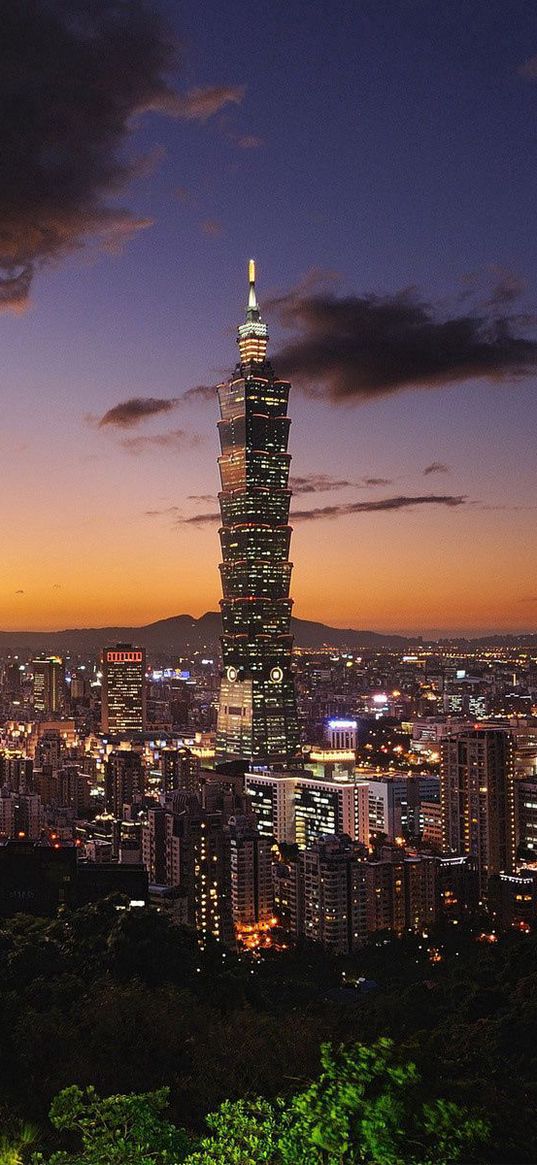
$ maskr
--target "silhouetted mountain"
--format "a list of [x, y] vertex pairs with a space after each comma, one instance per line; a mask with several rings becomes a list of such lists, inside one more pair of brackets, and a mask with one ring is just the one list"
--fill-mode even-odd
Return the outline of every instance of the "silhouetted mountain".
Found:
[[[220, 613], [208, 612], [198, 619], [185, 614], [162, 620], [140, 627], [79, 628], [50, 632], [28, 631], [0, 632], [0, 655], [11, 653], [26, 655], [33, 653], [52, 652], [88, 655], [99, 652], [103, 645], [118, 642], [133, 642], [145, 646], [150, 657], [173, 658], [203, 651], [212, 656], [218, 651], [221, 628]], [[297, 646], [309, 648], [328, 646], [353, 649], [368, 648], [403, 648], [408, 644], [419, 640], [395, 635], [385, 635], [375, 632], [333, 628], [326, 625], [305, 620], [292, 619], [292, 629]]]

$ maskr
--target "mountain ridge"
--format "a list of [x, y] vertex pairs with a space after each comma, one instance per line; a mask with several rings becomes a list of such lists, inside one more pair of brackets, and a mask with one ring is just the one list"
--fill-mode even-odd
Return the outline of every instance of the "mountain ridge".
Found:
[[[220, 612], [210, 611], [198, 618], [185, 614], [168, 617], [139, 626], [110, 626], [98, 628], [71, 628], [54, 631], [0, 631], [0, 655], [57, 652], [88, 655], [97, 653], [106, 644], [118, 642], [136, 642], [145, 647], [150, 658], [170, 659], [203, 651], [213, 655], [218, 651], [221, 631]], [[424, 642], [469, 644], [475, 646], [486, 645], [499, 647], [522, 644], [537, 645], [537, 634], [494, 634], [480, 637], [444, 636], [429, 640], [422, 636], [401, 635], [348, 628], [335, 628], [323, 623], [293, 618], [291, 627], [296, 647], [314, 649], [323, 647], [346, 648], [353, 650], [383, 648], [404, 649]]]
[[[111, 642], [136, 642], [146, 647], [148, 654], [179, 656], [198, 651], [214, 652], [218, 650], [221, 631], [220, 612], [209, 611], [197, 619], [187, 614], [173, 616], [140, 626], [110, 626], [98, 628], [72, 628], [55, 631], [0, 631], [0, 652], [16, 654], [35, 651], [61, 651], [74, 653], [93, 652]], [[361, 647], [404, 647], [407, 643], [419, 643], [419, 638], [385, 634], [375, 631], [336, 628], [309, 620], [292, 619], [292, 629], [297, 647], [312, 648], [326, 646], [355, 649]]]

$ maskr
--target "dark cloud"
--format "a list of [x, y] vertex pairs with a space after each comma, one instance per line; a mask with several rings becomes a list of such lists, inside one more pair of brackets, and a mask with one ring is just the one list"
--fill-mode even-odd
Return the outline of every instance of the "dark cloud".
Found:
[[425, 467], [423, 471], [423, 475], [426, 476], [434, 474], [444, 474], [450, 472], [450, 466], [444, 463], [434, 461]]
[[206, 385], [197, 385], [187, 390], [181, 397], [167, 398], [140, 397], [130, 398], [109, 409], [101, 418], [97, 418], [89, 413], [86, 417], [87, 422], [100, 428], [111, 426], [119, 428], [132, 428], [145, 420], [156, 416], [168, 414], [182, 404], [197, 400], [213, 400], [215, 396], [215, 387]]
[[203, 513], [184, 518], [179, 518], [177, 521], [177, 525], [203, 525], [212, 524], [221, 521], [221, 516], [219, 512], [211, 511], [212, 512]]
[[181, 397], [181, 402], [186, 403], [192, 400], [213, 401], [215, 400], [216, 390], [213, 385], [197, 385], [187, 390]]
[[520, 65], [517, 71], [519, 76], [531, 80], [537, 80], [537, 54], [536, 54]]
[[190, 120], [205, 121], [219, 112], [226, 106], [230, 104], [240, 104], [244, 98], [245, 86], [214, 86], [199, 87], [192, 89], [183, 95], [175, 93], [169, 90], [148, 107], [155, 110]]
[[152, 517], [156, 517], [173, 514], [179, 514], [179, 507], [175, 505], [172, 505], [167, 507], [160, 509], [149, 510], [145, 511], [145, 516]]
[[200, 228], [203, 234], [209, 237], [219, 237], [225, 232], [222, 223], [216, 219], [208, 219], [202, 221], [200, 224]]
[[150, 222], [114, 201], [132, 179], [147, 171], [147, 162], [128, 155], [127, 149], [136, 116], [151, 111], [202, 121], [243, 96], [243, 88], [213, 86], [179, 95], [173, 89], [172, 78], [177, 65], [177, 42], [157, 9], [143, 0], [0, 0], [0, 269], [0, 307], [22, 310], [28, 301], [33, 274], [39, 265], [58, 259], [83, 246], [90, 237], [112, 250]]
[[391, 484], [391, 480], [383, 478], [365, 477], [356, 481], [334, 478], [326, 474], [311, 474], [303, 476], [295, 476], [290, 478], [290, 487], [294, 495], [340, 490], [351, 487], [356, 488], [386, 486]]
[[289, 484], [294, 495], [302, 494], [333, 491], [355, 485], [354, 482], [343, 479], [340, 480], [325, 474], [308, 474], [310, 475], [291, 477]]
[[114, 426], [121, 428], [131, 428], [147, 418], [168, 413], [177, 407], [178, 402], [177, 398], [164, 399], [160, 398], [130, 398], [107, 411], [99, 421], [99, 427]]
[[485, 301], [485, 306], [499, 307], [511, 304], [518, 300], [527, 287], [527, 280], [521, 277], [518, 273], [495, 266], [491, 270], [493, 281], [489, 297]]
[[121, 438], [119, 444], [125, 451], [133, 455], [138, 455], [156, 450], [165, 450], [178, 451], [198, 444], [202, 438], [196, 434], [189, 434], [180, 428], [165, 433]]
[[25, 593], [26, 592], [22, 589], [17, 589], [15, 592], [16, 595], [24, 595]]
[[273, 301], [271, 305], [282, 325], [295, 333], [294, 338], [275, 356], [274, 361], [283, 374], [292, 377], [311, 396], [327, 395], [334, 401], [362, 401], [412, 388], [433, 388], [474, 378], [484, 378], [491, 381], [528, 375], [537, 368], [537, 342], [515, 333], [519, 321], [491, 309], [481, 314], [452, 314], [450, 318], [441, 318], [434, 306], [418, 299], [413, 290], [383, 297], [368, 295], [339, 298], [330, 291], [307, 290], [303, 286]]
[[[291, 522], [317, 520], [325, 518], [334, 518], [363, 513], [373, 513], [412, 509], [417, 506], [432, 505], [454, 508], [467, 504], [467, 498], [463, 495], [425, 495], [421, 496], [399, 496], [386, 498], [375, 501], [360, 501], [296, 511], [291, 513]], [[212, 511], [178, 519], [177, 525], [207, 525], [220, 521], [220, 514]]]
[[189, 495], [187, 500], [193, 501], [199, 504], [208, 504], [213, 503], [217, 500], [214, 495], [206, 494], [204, 495]]
[[400, 496], [373, 501], [361, 502], [354, 502], [299, 511], [294, 511], [291, 516], [292, 521], [308, 521], [326, 518], [334, 518], [362, 513], [372, 513], [411, 509], [416, 506], [431, 505], [437, 505], [452, 508], [466, 504], [466, 496], [438, 495], [426, 495], [413, 497]]

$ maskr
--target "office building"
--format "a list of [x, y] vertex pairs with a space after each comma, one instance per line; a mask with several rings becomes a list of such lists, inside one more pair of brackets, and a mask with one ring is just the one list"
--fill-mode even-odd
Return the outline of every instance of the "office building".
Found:
[[356, 720], [352, 719], [331, 719], [326, 723], [325, 735], [330, 747], [335, 749], [356, 751], [357, 743], [358, 724]]
[[65, 672], [63, 660], [58, 657], [51, 657], [44, 659], [37, 659], [32, 662], [33, 684], [33, 692], [32, 701], [35, 712], [47, 716], [61, 713], [64, 708], [65, 680]]
[[441, 793], [443, 848], [445, 854], [470, 855], [476, 859], [481, 895], [486, 893], [488, 876], [513, 871], [516, 861], [514, 786], [514, 739], [509, 731], [487, 728], [474, 728], [443, 739], [441, 749]]
[[254, 265], [251, 260], [249, 272], [250, 283], [246, 322], [238, 327], [239, 361], [231, 378], [218, 386], [221, 490], [219, 497], [222, 523], [220, 533], [222, 556], [222, 650], [224, 671], [220, 688], [216, 749], [219, 759], [241, 758], [266, 763], [288, 763], [297, 756], [299, 737], [291, 659], [292, 651], [290, 581], [289, 469], [290, 457], [287, 450], [290, 421], [287, 412], [290, 384], [277, 378], [266, 356], [268, 333], [257, 304]]
[[119, 643], [112, 647], [107, 647], [103, 650], [102, 663], [101, 724], [103, 733], [111, 736], [137, 734], [142, 733], [146, 726], [146, 661], [144, 649], [130, 644]]

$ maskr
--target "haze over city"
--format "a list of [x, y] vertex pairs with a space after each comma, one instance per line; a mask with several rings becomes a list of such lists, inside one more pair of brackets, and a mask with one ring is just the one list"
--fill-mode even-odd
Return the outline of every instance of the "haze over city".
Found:
[[[218, 606], [216, 383], [234, 366], [236, 325], [244, 316], [249, 255], [258, 261], [258, 292], [276, 368], [292, 380], [293, 607], [297, 616], [355, 628], [430, 634], [532, 631], [535, 627], [537, 554], [532, 532], [535, 506], [535, 121], [537, 114], [537, 27], [532, 5], [511, 3], [508, 36], [504, 3], [350, 3], [260, 3], [246, 20], [244, 4], [208, 2], [196, 9], [163, 2], [158, 17], [139, 21], [136, 46], [127, 57], [106, 4], [93, 51], [80, 64], [69, 19], [57, 39], [43, 40], [39, 4], [11, 11], [21, 46], [20, 93], [4, 74], [5, 97], [19, 103], [19, 154], [4, 123], [2, 282], [4, 381], [1, 628], [136, 625], [187, 611], [195, 617]], [[98, 81], [103, 104], [92, 106], [91, 83], [73, 93], [70, 74], [79, 64], [87, 82]], [[63, 125], [46, 121], [50, 92], [68, 112]], [[74, 173], [63, 162], [74, 139], [81, 142]], [[29, 81], [36, 44], [42, 72], [39, 87]], [[166, 21], [178, 43], [172, 52]]]

